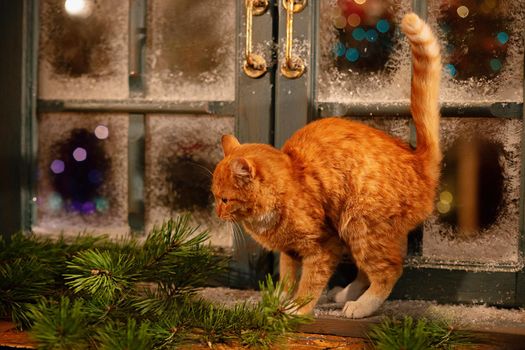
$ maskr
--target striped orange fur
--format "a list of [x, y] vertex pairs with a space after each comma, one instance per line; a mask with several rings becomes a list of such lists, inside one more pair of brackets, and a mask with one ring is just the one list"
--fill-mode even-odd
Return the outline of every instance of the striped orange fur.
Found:
[[280, 251], [280, 275], [295, 278], [302, 266], [300, 279], [295, 294], [299, 297], [311, 297], [312, 301], [297, 312], [306, 314], [312, 310], [346, 248], [351, 253], [359, 270], [358, 279], [345, 288], [333, 291], [330, 296], [340, 302], [345, 302], [344, 312], [347, 317], [357, 318], [371, 315], [388, 296], [402, 272], [408, 232], [428, 216], [432, 210], [439, 174], [441, 155], [439, 144], [439, 109], [438, 102], [441, 67], [439, 45], [428, 25], [412, 13], [404, 17], [401, 27], [411, 43], [413, 59], [413, 75], [411, 89], [411, 110], [417, 130], [417, 147], [414, 151], [406, 144], [378, 130], [357, 122], [339, 118], [327, 118], [314, 121], [296, 132], [280, 150], [265, 144], [241, 144], [231, 135], [223, 136], [222, 141], [225, 157], [217, 166], [213, 175], [212, 191], [216, 200], [216, 210], [219, 218], [238, 222], [262, 245], [268, 249]]

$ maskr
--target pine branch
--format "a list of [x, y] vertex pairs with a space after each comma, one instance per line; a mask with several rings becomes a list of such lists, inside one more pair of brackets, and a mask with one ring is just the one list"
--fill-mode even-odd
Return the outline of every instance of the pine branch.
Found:
[[405, 316], [402, 320], [390, 319], [385, 320], [369, 332], [368, 337], [374, 345], [374, 348], [379, 350], [402, 349], [424, 350], [429, 349], [452, 349], [459, 345], [471, 345], [474, 339], [471, 334], [463, 331], [455, 330], [443, 322], [431, 321], [424, 319], [415, 320], [411, 317]]
[[66, 285], [73, 289], [75, 293], [85, 291], [94, 297], [107, 302], [113, 301], [128, 290], [133, 288], [134, 284], [138, 278], [135, 260], [132, 255], [116, 253], [108, 251], [101, 251], [97, 249], [83, 251], [75, 256], [71, 261], [67, 263], [68, 270], [72, 272], [64, 274], [67, 281]]
[[73, 301], [66, 297], [62, 297], [58, 302], [41, 302], [30, 307], [31, 314], [30, 315], [34, 323], [31, 332], [32, 335], [42, 349], [87, 349], [92, 341], [92, 331], [90, 326], [92, 317], [87, 310], [83, 299], [77, 299]]

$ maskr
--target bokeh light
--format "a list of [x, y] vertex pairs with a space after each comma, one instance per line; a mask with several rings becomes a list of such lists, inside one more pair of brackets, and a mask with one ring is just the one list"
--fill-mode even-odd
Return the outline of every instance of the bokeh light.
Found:
[[103, 140], [108, 138], [109, 134], [109, 130], [107, 126], [103, 125], [99, 125], [95, 128], [94, 132], [96, 137], [99, 139]]
[[335, 27], [339, 29], [343, 29], [346, 25], [347, 23], [347, 19], [343, 16], [339, 16], [335, 18], [334, 17], [333, 23]]
[[[395, 42], [400, 39], [400, 34], [395, 25], [395, 9], [383, 1], [373, 0], [338, 0], [329, 10], [329, 15], [337, 34], [337, 38], [332, 49], [336, 67], [344, 71], [361, 72], [390, 71], [393, 66], [387, 64], [395, 46]], [[342, 17], [346, 18], [346, 23], [343, 23]], [[346, 49], [343, 53], [343, 45]]]
[[505, 32], [500, 32], [497, 34], [497, 38], [499, 42], [499, 43], [503, 45], [507, 43], [509, 39], [509, 35]]
[[62, 160], [56, 159], [54, 160], [53, 160], [50, 166], [51, 171], [55, 174], [60, 174], [64, 172], [65, 168], [65, 164]]
[[449, 63], [445, 65], [445, 68], [452, 77], [455, 77], [457, 73], [457, 71], [454, 65]]
[[370, 30], [366, 31], [366, 37], [367, 41], [372, 42], [373, 42], [377, 41], [378, 37], [378, 33], [377, 31], [373, 29], [368, 29]]
[[361, 22], [361, 18], [358, 14], [354, 13], [353, 13], [349, 15], [347, 19], [347, 22], [350, 26], [355, 27], [359, 26]]
[[509, 42], [512, 36], [512, 19], [503, 11], [495, 10], [499, 8], [509, 8], [507, 2], [500, 0], [481, 0], [477, 1], [443, 2], [440, 8], [440, 13], [438, 20], [440, 31], [444, 38], [444, 57], [447, 64], [446, 69], [455, 80], [480, 79], [493, 79], [502, 72], [507, 58], [510, 52]]
[[449, 212], [451, 208], [451, 206], [449, 203], [441, 202], [441, 201], [436, 204], [437, 211], [441, 213], [441, 214], [445, 214]]
[[366, 36], [366, 33], [364, 29], [360, 27], [358, 27], [352, 31], [352, 36], [355, 40], [360, 41], [364, 40]]
[[87, 152], [84, 148], [80, 147], [77, 147], [73, 152], [73, 157], [76, 161], [80, 162], [86, 160], [87, 156]]
[[95, 204], [97, 212], [102, 212], [100, 213], [106, 212], [109, 208], [109, 203], [107, 199], [102, 197], [97, 197], [95, 200]]
[[48, 209], [54, 212], [59, 211], [63, 208], [63, 200], [59, 193], [53, 192], [49, 195], [49, 196], [47, 200], [47, 205]]
[[385, 33], [389, 31], [390, 27], [388, 20], [384, 19], [382, 19], [378, 21], [376, 25], [377, 30], [381, 33]]
[[337, 42], [334, 48], [334, 52], [337, 57], [341, 57], [345, 55], [346, 49], [346, 48], [344, 44], [340, 42]]
[[494, 58], [490, 60], [490, 66], [492, 70], [496, 72], [501, 70], [502, 66], [502, 62], [498, 59]]
[[359, 58], [359, 51], [355, 48], [349, 48], [346, 52], [345, 56], [348, 61], [353, 62], [357, 61]]
[[469, 14], [469, 8], [463, 5], [461, 6], [459, 6], [456, 11], [457, 11], [458, 16], [460, 16], [462, 18], [466, 18]]
[[[55, 169], [50, 171], [53, 190], [54, 194], [47, 198], [45, 204], [52, 210], [59, 210], [76, 213], [83, 215], [91, 215], [105, 211], [109, 207], [107, 198], [102, 202], [96, 198], [105, 198], [105, 189], [110, 179], [111, 162], [104, 145], [91, 129], [73, 129], [70, 135], [53, 146], [52, 151], [56, 153], [55, 157], [63, 163], [63, 170], [58, 176]], [[61, 163], [56, 162], [55, 167], [62, 167]]]
[[93, 10], [93, 5], [92, 0], [65, 0], [64, 7], [66, 11], [70, 16], [84, 18], [90, 16]]

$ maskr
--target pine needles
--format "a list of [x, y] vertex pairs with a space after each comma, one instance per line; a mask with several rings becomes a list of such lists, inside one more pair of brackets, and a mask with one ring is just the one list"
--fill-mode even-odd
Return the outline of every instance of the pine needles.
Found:
[[199, 232], [188, 225], [188, 216], [169, 221], [153, 230], [141, 246], [133, 241], [112, 243], [105, 239], [80, 236], [68, 245], [62, 238], [57, 242], [18, 235], [8, 241], [0, 241], [0, 318], [11, 317], [20, 327], [31, 328], [31, 333], [42, 349], [171, 349], [182, 343], [197, 342], [209, 344], [234, 342], [246, 346], [269, 347], [297, 325], [308, 321], [307, 317], [290, 315], [301, 303], [286, 297], [281, 283], [274, 284], [270, 277], [261, 285], [262, 302], [255, 304], [245, 303], [228, 308], [220, 305], [215, 305], [198, 298], [196, 292], [225, 271], [226, 260], [217, 256], [206, 243], [207, 232]]
[[437, 349], [448, 350], [453, 349], [459, 345], [470, 345], [473, 341], [473, 337], [465, 331], [456, 330], [442, 322], [431, 321], [424, 319], [415, 320], [407, 315], [401, 320], [387, 319], [370, 331], [368, 335], [375, 349], [380, 350], [418, 350]]

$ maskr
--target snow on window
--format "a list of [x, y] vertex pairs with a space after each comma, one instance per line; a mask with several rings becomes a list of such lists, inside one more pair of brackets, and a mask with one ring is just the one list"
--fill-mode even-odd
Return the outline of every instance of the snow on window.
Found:
[[235, 19], [236, 11], [235, 2], [226, 0], [209, 1], [201, 0], [158, 0], [150, 2], [148, 23], [147, 62], [148, 76], [147, 74], [148, 96], [157, 99], [184, 100], [233, 100], [235, 92], [234, 84], [235, 70], [235, 46], [236, 36]]
[[446, 118], [441, 121], [442, 144], [444, 156], [440, 188], [437, 196], [435, 213], [424, 223], [423, 248], [423, 256], [427, 258], [447, 260], [453, 263], [478, 262], [486, 264], [516, 264], [519, 260], [519, 212], [522, 121], [510, 119], [456, 118]]
[[202, 115], [147, 115], [146, 120], [146, 168], [145, 183], [146, 227], [147, 231], [167, 218], [189, 212], [192, 216], [192, 223], [210, 231], [212, 244], [220, 247], [231, 248], [233, 240], [231, 224], [224, 223], [219, 220], [214, 212], [214, 200], [210, 190], [211, 186], [212, 173], [216, 165], [223, 157], [220, 141], [222, 135], [234, 133], [234, 118]]
[[486, 0], [482, 1], [467, 1], [435, 0], [430, 3], [429, 10], [430, 14], [429, 21], [439, 34], [442, 44], [444, 60], [444, 68], [442, 94], [442, 100], [448, 102], [497, 101], [511, 101], [518, 102], [523, 101], [523, 40], [522, 29], [524, 25], [525, 9], [525, 1]]
[[320, 23], [320, 60], [318, 64], [319, 102], [359, 102], [374, 101], [407, 102], [410, 94], [410, 54], [407, 41], [401, 34], [398, 26], [403, 15], [410, 10], [411, 1], [401, 0], [356, 1], [351, 0], [321, 0]]
[[77, 234], [84, 231], [108, 234], [123, 234], [128, 232], [127, 218], [128, 214], [127, 175], [128, 115], [77, 113], [54, 113], [39, 115], [39, 131], [37, 185], [38, 194], [36, 199], [37, 211], [37, 222], [33, 230], [40, 233], [58, 234], [62, 232]]
[[45, 99], [115, 99], [128, 97], [128, 13], [129, 9], [128, 2], [113, 0], [96, 1], [90, 0], [62, 1], [64, 0], [46, 0], [41, 2], [40, 13], [39, 85], [39, 97]]

